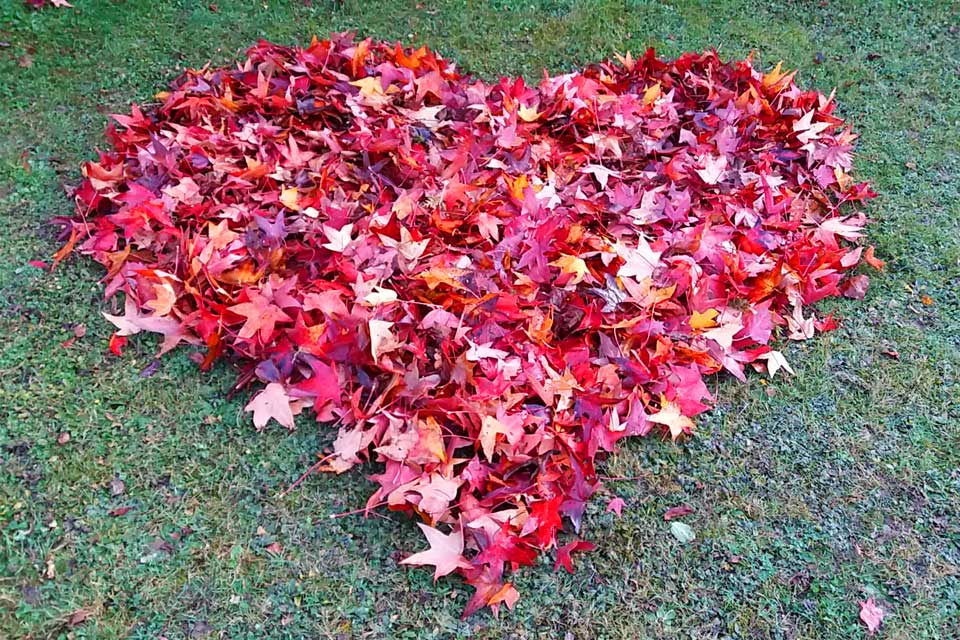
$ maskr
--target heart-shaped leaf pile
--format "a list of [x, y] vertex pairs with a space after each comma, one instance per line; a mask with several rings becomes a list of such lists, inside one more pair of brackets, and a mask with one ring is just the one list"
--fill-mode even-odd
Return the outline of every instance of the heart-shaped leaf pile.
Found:
[[[641, 58], [623, 57], [529, 86], [521, 77], [489, 84], [460, 75], [453, 64], [425, 48], [410, 50], [340, 34], [300, 49], [260, 42], [238, 67], [189, 70], [159, 97], [161, 105], [115, 117], [108, 134], [112, 149], [86, 165], [69, 229], [77, 249], [106, 266], [106, 296], [125, 293], [125, 311], [107, 318], [118, 328], [110, 346], [118, 354], [128, 336], [143, 331], [163, 334], [161, 354], [184, 342], [205, 347], [195, 355], [204, 369], [224, 354], [243, 368], [239, 383], [264, 382], [247, 407], [259, 429], [273, 419], [290, 429], [304, 407], [338, 433], [321, 466], [340, 473], [368, 459], [381, 465], [368, 505], [419, 514], [431, 548], [405, 561], [436, 566], [435, 576], [456, 572], [477, 589], [466, 610], [512, 605], [519, 595], [504, 575], [554, 547], [565, 516], [578, 531], [586, 502], [598, 487], [594, 461], [625, 437], [657, 432], [682, 437], [713, 400], [702, 377], [724, 369], [743, 380], [746, 370], [791, 371], [783, 355], [769, 346], [776, 336], [802, 340], [835, 326], [831, 317], [817, 317], [808, 305], [828, 296], [863, 297], [868, 277], [845, 275], [862, 261], [882, 264], [858, 245], [866, 219], [855, 206], [873, 193], [849, 177], [854, 136], [834, 114], [834, 98], [799, 89], [779, 67], [764, 75], [748, 61], [722, 62], [714, 51], [662, 61], [651, 50]], [[575, 540], [558, 548], [558, 564], [571, 568], [570, 554], [593, 546]]]

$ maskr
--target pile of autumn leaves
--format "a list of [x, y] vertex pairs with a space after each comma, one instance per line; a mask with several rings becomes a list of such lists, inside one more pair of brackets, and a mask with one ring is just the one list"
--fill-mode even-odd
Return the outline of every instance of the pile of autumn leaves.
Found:
[[773, 375], [790, 367], [770, 343], [777, 338], [804, 340], [835, 325], [809, 306], [827, 296], [863, 297], [868, 276], [847, 274], [863, 260], [880, 267], [871, 250], [856, 246], [866, 220], [856, 205], [874, 194], [849, 176], [853, 135], [835, 115], [833, 97], [799, 89], [779, 67], [763, 75], [748, 61], [723, 63], [715, 53], [685, 54], [673, 62], [628, 56], [529, 86], [521, 79], [485, 83], [464, 76], [437, 54], [337, 35], [303, 49], [259, 43], [238, 67], [188, 71], [158, 98], [160, 105], [117, 117], [108, 132], [111, 149], [85, 165], [69, 242], [104, 266], [107, 298], [124, 293], [124, 311], [105, 315], [117, 328], [110, 347], [118, 355], [129, 336], [143, 331], [163, 334], [161, 354], [184, 342], [199, 347], [193, 355], [205, 370], [222, 355], [241, 367], [240, 383], [256, 386], [248, 408], [258, 429], [273, 420], [288, 428], [305, 408], [337, 436], [317, 466], [340, 473], [365, 460], [377, 463], [376, 489], [366, 505], [417, 513], [431, 548], [404, 561], [435, 566], [436, 576], [456, 572], [477, 589], [466, 610], [512, 605], [519, 595], [505, 575], [555, 547], [557, 563], [570, 569], [570, 552], [592, 548], [586, 541], [557, 542], [565, 519], [578, 531], [586, 502], [598, 488], [595, 460], [627, 436], [693, 433], [693, 418], [712, 404], [704, 376], [724, 370], [741, 379], [750, 368]]

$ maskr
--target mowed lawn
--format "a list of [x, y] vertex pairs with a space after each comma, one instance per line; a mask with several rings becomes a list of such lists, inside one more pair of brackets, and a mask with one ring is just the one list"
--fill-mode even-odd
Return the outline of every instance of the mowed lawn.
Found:
[[[861, 638], [858, 601], [873, 596], [887, 613], [881, 639], [960, 638], [960, 13], [958, 3], [823, 1], [708, 2], [617, 0], [436, 1], [346, 0], [342, 2], [73, 0], [76, 9], [28, 10], [20, 0], [0, 1], [0, 638], [275, 638]], [[78, 182], [80, 162], [93, 157], [109, 113], [147, 102], [185, 67], [233, 61], [259, 37], [292, 44], [344, 28], [382, 38], [429, 44], [482, 78], [565, 70], [629, 49], [636, 53], [654, 45], [664, 56], [716, 46], [725, 56], [755, 55], [766, 69], [782, 58], [805, 85], [836, 91], [844, 112], [862, 135], [856, 171], [882, 195], [871, 205], [871, 239], [888, 270], [875, 276], [865, 302], [827, 301], [819, 307], [844, 318], [840, 330], [784, 349], [797, 376], [715, 381], [719, 406], [699, 422], [697, 437], [677, 445], [654, 438], [632, 442], [601, 466], [610, 481], [588, 510], [583, 533], [599, 550], [576, 558], [576, 574], [555, 573], [551, 557], [513, 576], [522, 596], [514, 610], [459, 620], [470, 591], [456, 578], [433, 583], [431, 570], [401, 567], [398, 560], [425, 545], [414, 521], [397, 515], [329, 517], [362, 506], [372, 487], [361, 472], [311, 477], [287, 496], [280, 495], [333, 439], [305, 415], [294, 435], [275, 428], [258, 434], [242, 410], [246, 395], [227, 399], [235, 375], [228, 363], [202, 375], [182, 348], [147, 376], [157, 341], [139, 336], [121, 359], [108, 354], [99, 268], [72, 257], [50, 276], [27, 262], [49, 259], [58, 246], [48, 219], [72, 211], [65, 188]], [[683, 546], [670, 535], [665, 510], [687, 503], [697, 541]], [[621, 519], [604, 511], [614, 494], [627, 502]]]

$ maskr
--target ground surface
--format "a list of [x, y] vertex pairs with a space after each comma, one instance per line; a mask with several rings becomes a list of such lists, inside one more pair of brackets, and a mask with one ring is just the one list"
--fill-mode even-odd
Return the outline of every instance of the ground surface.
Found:
[[[947, 2], [704, 2], [529, 0], [525, 2], [273, 2], [155, 2], [72, 0], [77, 9], [27, 11], [19, 0], [0, 1], [0, 451], [0, 637], [221, 637], [438, 638], [471, 633], [480, 638], [863, 638], [856, 602], [872, 594], [889, 613], [882, 638], [942, 638], [960, 630], [960, 193], [960, 6]], [[836, 86], [845, 112], [863, 134], [857, 169], [882, 195], [871, 208], [877, 254], [889, 262], [863, 303], [827, 302], [845, 318], [841, 330], [786, 350], [798, 375], [791, 380], [716, 383], [720, 406], [700, 422], [698, 437], [679, 446], [653, 439], [631, 443], [605, 465], [608, 492], [627, 501], [621, 520], [605, 513], [603, 496], [592, 506], [584, 527], [600, 551], [578, 558], [576, 575], [556, 574], [549, 560], [516, 576], [522, 598], [513, 612], [459, 621], [468, 590], [455, 579], [433, 584], [429, 570], [399, 567], [400, 557], [424, 545], [413, 522], [397, 516], [328, 518], [361, 505], [372, 487], [359, 473], [313, 477], [288, 496], [279, 497], [331, 439], [304, 420], [298, 433], [255, 433], [239, 399], [224, 400], [233, 378], [228, 365], [202, 376], [181, 350], [150, 377], [140, 376], [156, 349], [152, 338], [139, 339], [121, 360], [108, 354], [97, 268], [72, 258], [52, 277], [26, 263], [48, 258], [57, 245], [45, 221], [72, 208], [60, 185], [77, 182], [78, 166], [100, 142], [107, 114], [147, 100], [183, 67], [227, 62], [260, 36], [288, 43], [347, 27], [384, 38], [428, 43], [483, 77], [566, 69], [629, 48], [636, 52], [653, 44], [666, 55], [718, 45], [730, 57], [756, 50], [765, 67], [780, 59], [821, 90]], [[661, 515], [681, 502], [692, 506], [697, 542], [681, 547]], [[78, 323], [87, 335], [64, 347]]]

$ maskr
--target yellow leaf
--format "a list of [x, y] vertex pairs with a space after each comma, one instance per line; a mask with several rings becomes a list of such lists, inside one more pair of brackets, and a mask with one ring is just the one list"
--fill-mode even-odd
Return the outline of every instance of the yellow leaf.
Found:
[[539, 112], [535, 109], [524, 105], [519, 108], [517, 112], [518, 117], [522, 120], [526, 122], [532, 122], [537, 120], [542, 114], [542, 112]]
[[782, 61], [777, 63], [776, 67], [768, 73], [763, 75], [762, 86], [766, 89], [772, 89], [776, 88], [781, 89], [792, 81], [796, 71], [790, 72], [782, 72]]
[[573, 284], [579, 284], [589, 273], [589, 269], [583, 259], [573, 255], [563, 254], [556, 260], [548, 264], [551, 266], [556, 266], [560, 268], [562, 273], [575, 276], [569, 282]]
[[436, 267], [422, 272], [414, 276], [425, 281], [430, 290], [435, 290], [440, 284], [445, 284], [456, 289], [466, 289], [458, 279], [467, 274], [465, 270], [453, 267]]
[[694, 425], [692, 420], [681, 412], [679, 407], [676, 403], [667, 400], [661, 395], [661, 410], [655, 414], [648, 416], [648, 420], [668, 427], [671, 434], [672, 439], [675, 440], [685, 433], [692, 433]]
[[720, 313], [716, 309], [710, 308], [703, 312], [694, 311], [689, 321], [689, 324], [692, 329], [709, 329], [717, 326], [716, 319]]
[[657, 99], [661, 96], [661, 85], [659, 81], [653, 85], [645, 90], [642, 101], [644, 105], [648, 105], [653, 103]]
[[762, 83], [764, 87], [768, 87], [774, 85], [782, 78], [783, 74], [781, 71], [782, 67], [782, 61], [779, 61], [773, 70], [768, 73], [763, 75]]
[[380, 96], [384, 95], [381, 79], [379, 76], [369, 76], [358, 80], [350, 82], [349, 84], [358, 87], [360, 90], [360, 94], [366, 97]]
[[614, 55], [617, 60], [622, 64], [627, 71], [632, 71], [635, 65], [635, 62], [630, 51], [626, 51], [628, 52], [623, 56], [619, 54], [615, 53]]
[[526, 174], [522, 174], [513, 180], [504, 173], [504, 178], [507, 182], [512, 196], [518, 200], [522, 201], [524, 197], [523, 193], [526, 187], [529, 186], [529, 181]]
[[428, 417], [425, 421], [421, 421], [417, 430], [419, 438], [418, 447], [438, 460], [442, 462], [447, 462], [447, 457], [442, 438], [442, 428], [434, 417]]
[[297, 203], [298, 199], [298, 189], [294, 187], [283, 189], [280, 198], [280, 202], [289, 209], [294, 211], [298, 211], [299, 207]]

